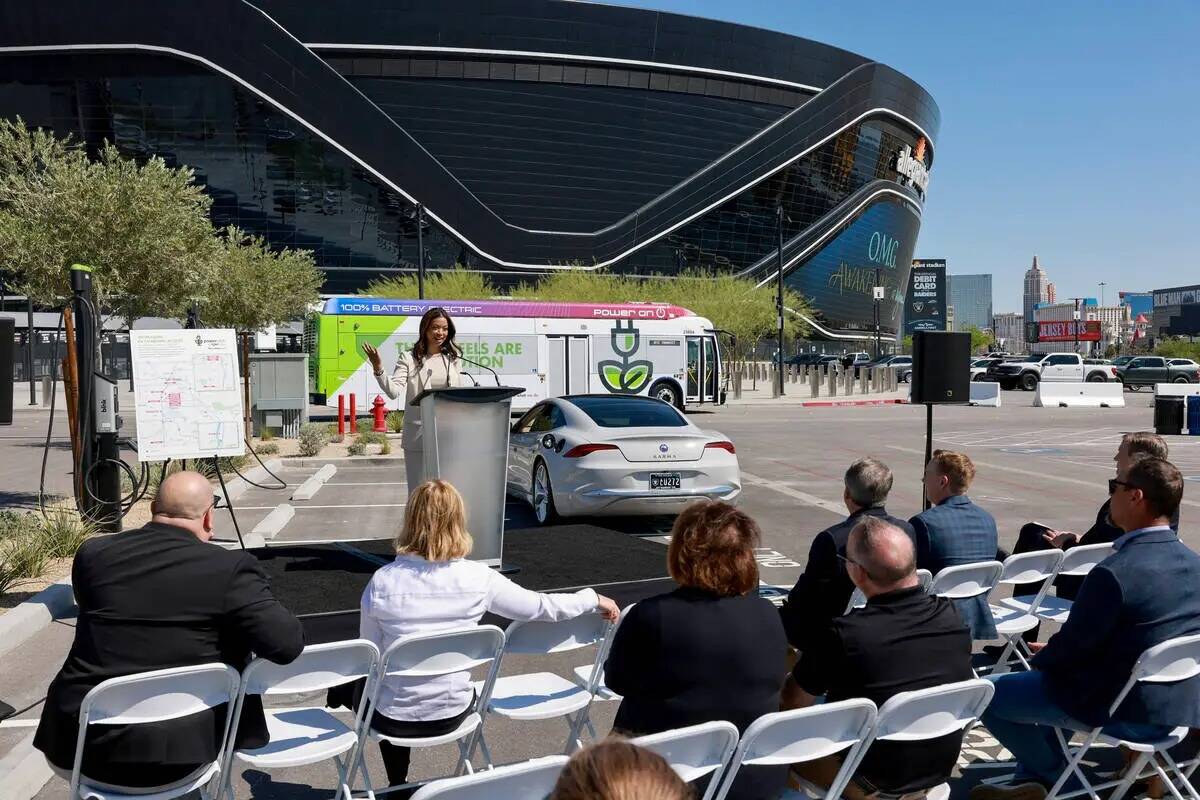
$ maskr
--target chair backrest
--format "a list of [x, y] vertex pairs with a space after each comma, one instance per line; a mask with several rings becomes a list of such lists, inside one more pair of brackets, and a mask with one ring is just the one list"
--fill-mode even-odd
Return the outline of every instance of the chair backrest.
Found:
[[[855, 587], [849, 602], [844, 613], [848, 613], [855, 608], [865, 607], [867, 603], [867, 599], [861, 589]], [[931, 571], [924, 569], [917, 569], [916, 572], [921, 589], [928, 594], [933, 578]]]
[[423, 786], [412, 796], [412, 800], [497, 800], [501, 798], [527, 798], [531, 800], [545, 798], [552, 790], [568, 758], [562, 754], [500, 767], [463, 776], [434, 781]]
[[1047, 581], [1056, 574], [1065, 554], [1056, 548], [1038, 551], [1014, 554], [1004, 560], [1003, 567], [998, 583], [1007, 585], [1024, 584]]
[[1057, 574], [1062, 575], [1084, 576], [1094, 567], [1113, 553], [1112, 544], [1102, 543], [1094, 545], [1087, 545], [1074, 547], [1066, 551]]
[[505, 653], [544, 654], [567, 652], [600, 643], [606, 638], [610, 625], [599, 613], [593, 612], [570, 619], [558, 621], [513, 622], [506, 629]]
[[934, 577], [929, 589], [929, 594], [955, 600], [972, 598], [989, 593], [995, 585], [1003, 569], [999, 561], [986, 561], [947, 567], [942, 570]]
[[1130, 679], [1114, 701], [1110, 709], [1110, 716], [1114, 714], [1134, 685], [1139, 682], [1154, 683], [1175, 683], [1195, 677], [1200, 674], [1200, 633], [1167, 640], [1144, 651], [1133, 667]]
[[380, 674], [390, 677], [427, 678], [467, 671], [496, 660], [505, 645], [505, 633], [494, 625], [474, 625], [466, 627], [427, 633], [420, 633], [402, 637], [388, 647], [382, 657]]
[[726, 721], [714, 721], [634, 738], [632, 743], [661, 755], [684, 781], [691, 782], [716, 771], [710, 782], [705, 797], [711, 797], [719, 785], [725, 768], [737, 745], [739, 736], [736, 726]]
[[[92, 688], [83, 699], [80, 707], [77, 739], [68, 797], [78, 797], [86, 733], [89, 725], [97, 724], [116, 725], [152, 723], [185, 717], [223, 704], [233, 707], [238, 697], [241, 677], [237, 670], [226, 664], [213, 663], [159, 670], [109, 679]], [[226, 750], [233, 715], [227, 713], [224, 729], [217, 751], [219, 761]]]
[[896, 694], [879, 709], [873, 740], [918, 741], [932, 739], [958, 731], [963, 731], [978, 721], [994, 693], [994, 685], [989, 681], [980, 678]]
[[374, 643], [363, 639], [308, 645], [291, 664], [281, 665], [262, 658], [255, 659], [244, 671], [242, 678], [245, 695], [265, 695], [296, 694], [315, 692], [372, 675], [379, 660], [379, 652]]
[[715, 798], [719, 800], [727, 794], [741, 765], [778, 765], [813, 761], [845, 750], [842, 767], [827, 796], [837, 798], [857, 766], [876, 721], [876, 706], [868, 699], [854, 699], [793, 710], [769, 713], [759, 718], [746, 729], [730, 763], [722, 786]]
[[632, 603], [621, 610], [620, 615], [616, 623], [608, 625], [604, 638], [597, 652], [588, 687], [589, 691], [595, 694], [599, 691], [603, 680], [603, 666], [606, 660], [619, 626], [625, 619], [636, 603]]

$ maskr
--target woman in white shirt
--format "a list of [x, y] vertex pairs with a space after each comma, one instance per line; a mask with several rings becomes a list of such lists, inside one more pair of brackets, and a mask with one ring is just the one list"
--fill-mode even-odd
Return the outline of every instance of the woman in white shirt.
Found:
[[412, 404], [415, 397], [428, 388], [457, 387], [463, 383], [459, 362], [462, 353], [455, 341], [455, 326], [448, 314], [441, 307], [433, 307], [423, 315], [419, 325], [418, 338], [410, 351], [401, 353], [390, 376], [383, 370], [382, 359], [378, 349], [369, 343], [363, 343], [363, 349], [372, 367], [374, 375], [382, 391], [390, 398], [395, 399], [403, 392], [405, 398], [404, 419], [401, 439], [405, 462], [407, 485], [410, 490], [424, 480], [423, 453], [420, 406]]
[[[620, 612], [613, 601], [588, 589], [568, 594], [543, 594], [526, 590], [482, 563], [466, 560], [473, 542], [466, 528], [465, 507], [460, 493], [447, 481], [435, 480], [420, 484], [409, 496], [403, 527], [396, 540], [397, 558], [374, 573], [361, 598], [360, 635], [376, 644], [381, 652], [404, 635], [476, 625], [486, 611], [514, 620], [562, 620], [597, 611], [613, 622]], [[401, 737], [432, 736], [453, 731], [472, 710], [475, 699], [468, 672], [427, 679], [385, 678], [372, 719], [372, 727], [386, 735]], [[381, 742], [381, 752], [391, 787], [407, 782], [410, 750]]]

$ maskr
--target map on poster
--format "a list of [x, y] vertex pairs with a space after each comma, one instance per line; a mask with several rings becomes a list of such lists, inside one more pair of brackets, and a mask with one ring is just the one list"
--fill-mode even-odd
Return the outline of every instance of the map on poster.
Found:
[[144, 462], [174, 459], [244, 455], [243, 409], [236, 336], [232, 329], [187, 329], [183, 330], [133, 330], [130, 335], [130, 342], [134, 383], [139, 460]]

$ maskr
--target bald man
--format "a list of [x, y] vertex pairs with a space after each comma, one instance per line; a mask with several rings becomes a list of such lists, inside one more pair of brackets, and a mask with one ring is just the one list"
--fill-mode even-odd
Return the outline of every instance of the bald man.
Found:
[[[784, 687], [783, 706], [789, 708], [809, 706], [822, 694], [828, 702], [864, 697], [881, 706], [895, 694], [970, 679], [971, 636], [951, 601], [924, 594], [916, 574], [916, 552], [910, 534], [878, 517], [865, 517], [855, 527], [848, 538], [845, 560], [849, 577], [867, 598], [867, 606], [835, 619], [815, 647], [805, 650]], [[849, 800], [864, 800], [875, 793], [916, 797], [950, 778], [961, 746], [961, 733], [923, 742], [879, 742], [873, 745], [842, 795]], [[839, 755], [797, 766], [795, 773], [806, 780], [828, 789], [841, 766]]]
[[[152, 521], [142, 528], [88, 540], [73, 559], [72, 579], [79, 612], [74, 641], [64, 664], [50, 687], [34, 743], [55, 767], [68, 771], [73, 767], [81, 701], [90, 689], [107, 679], [158, 669], [223, 661], [239, 669], [247, 664], [251, 653], [282, 664], [296, 659], [304, 645], [300, 622], [274, 599], [256, 558], [242, 551], [228, 551], [207, 543], [213, 534], [216, 497], [207, 477], [186, 470], [164, 479], [152, 505]], [[81, 774], [94, 781], [122, 786], [157, 787], [182, 779], [216, 756], [225, 718], [223, 707], [169, 722], [129, 726], [91, 726], [84, 751]], [[248, 697], [238, 734], [238, 747], [261, 747], [269, 741], [259, 698]]]

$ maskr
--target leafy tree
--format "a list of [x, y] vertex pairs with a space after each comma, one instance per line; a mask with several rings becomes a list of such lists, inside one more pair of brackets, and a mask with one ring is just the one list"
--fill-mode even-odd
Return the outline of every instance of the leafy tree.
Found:
[[1155, 347], [1155, 354], [1168, 358], [1185, 358], [1200, 361], [1200, 343], [1182, 338], [1162, 340]]
[[989, 332], [982, 330], [976, 326], [970, 324], [966, 329], [971, 338], [971, 349], [972, 353], [989, 348], [994, 344], [995, 340], [994, 336]]
[[[425, 280], [425, 297], [431, 299], [459, 300], [488, 299], [498, 294], [483, 273], [466, 269], [456, 265], [453, 269], [434, 272], [427, 272]], [[382, 278], [370, 283], [360, 294], [381, 297], [408, 298], [417, 298], [419, 294], [417, 275], [405, 275]]]
[[57, 138], [44, 130], [29, 130], [20, 118], [0, 121], [0, 249], [17, 288], [43, 304], [54, 305], [70, 293], [67, 266], [75, 262], [91, 265], [96, 306], [108, 309], [129, 320], [142, 316], [177, 317], [208, 280], [215, 250], [208, 213], [211, 203], [189, 168], [171, 168], [159, 157], [140, 163], [122, 156], [114, 146], [106, 143], [94, 161], [68, 138]]
[[913, 350], [913, 336], [911, 335], [905, 335], [902, 340], [902, 352], [906, 354], [911, 354]]

